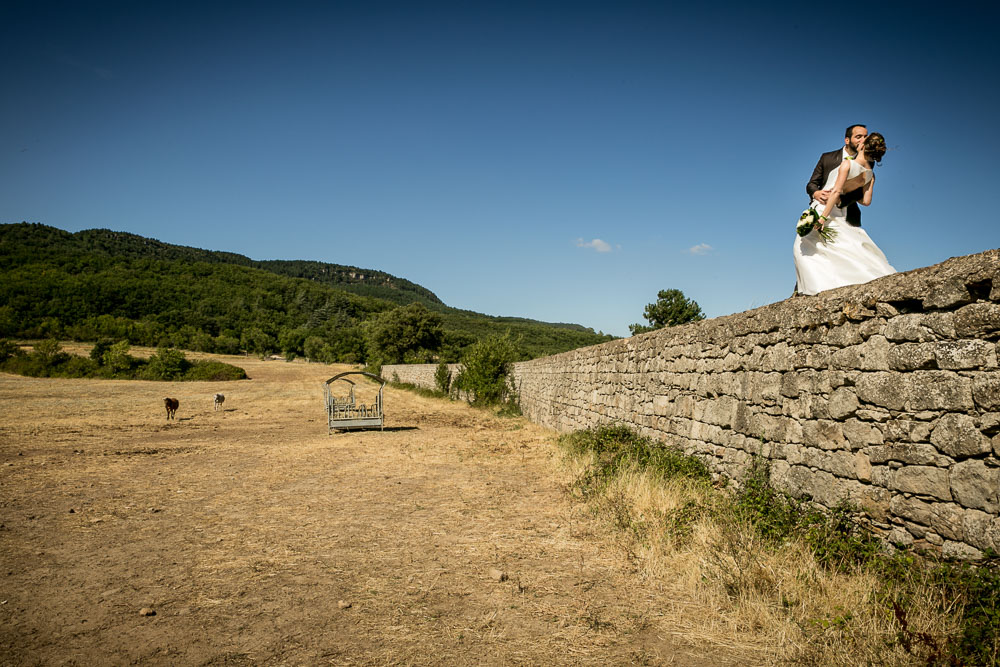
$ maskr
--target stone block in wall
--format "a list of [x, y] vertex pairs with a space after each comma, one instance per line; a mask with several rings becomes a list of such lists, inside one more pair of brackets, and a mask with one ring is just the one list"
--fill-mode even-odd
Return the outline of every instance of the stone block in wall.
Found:
[[935, 340], [937, 337], [931, 328], [925, 324], [923, 314], [919, 313], [899, 315], [888, 320], [885, 331], [885, 336], [889, 341], [898, 342], [927, 342]]
[[916, 371], [908, 375], [906, 407], [910, 411], [929, 410], [960, 411], [973, 409], [972, 381], [952, 371]]
[[886, 324], [886, 318], [880, 317], [873, 317], [862, 322], [860, 326], [860, 332], [863, 338], [867, 340], [874, 336], [881, 336], [884, 340], [884, 335]]
[[913, 419], [888, 419], [882, 428], [885, 441], [890, 442], [928, 442], [932, 428], [932, 424], [928, 422], [912, 420]]
[[[840, 478], [857, 479], [858, 465], [858, 459], [853, 453], [845, 451], [823, 451], [805, 447], [802, 452], [802, 464], [830, 473]], [[870, 465], [867, 473], [870, 479]]]
[[881, 318], [889, 319], [900, 314], [897, 308], [888, 303], [880, 302], [876, 304], [876, 315]]
[[888, 541], [897, 546], [903, 548], [907, 548], [913, 545], [914, 541], [914, 536], [907, 530], [903, 527], [894, 527], [885, 536]]
[[863, 484], [859, 484], [856, 488], [856, 492], [851, 496], [850, 500], [864, 510], [870, 518], [877, 522], [886, 522], [890, 513], [890, 501], [893, 496], [886, 489], [871, 485]]
[[825, 471], [809, 471], [809, 475], [804, 477], [803, 482], [800, 487], [804, 495], [808, 495], [815, 501], [827, 507], [833, 507], [845, 500], [855, 500], [862, 490], [862, 485], [856, 481], [843, 479]]
[[871, 473], [871, 484], [874, 486], [888, 489], [892, 488], [892, 478], [893, 470], [887, 466], [873, 466]]
[[821, 396], [806, 394], [797, 399], [784, 399], [780, 406], [781, 414], [800, 420], [821, 419], [830, 419], [829, 405], [829, 401]]
[[936, 360], [934, 343], [903, 343], [890, 348], [888, 355], [888, 364], [890, 369], [896, 371], [930, 370], [936, 368]]
[[943, 416], [936, 423], [931, 434], [930, 441], [941, 452], [953, 458], [960, 459], [987, 453], [993, 449], [990, 440], [977, 427], [974, 419], [970, 415], [950, 413]]
[[829, 420], [817, 420], [815, 421], [808, 421], [802, 424], [803, 434], [803, 442], [807, 445], [825, 450], [849, 449], [849, 444], [843, 432], [842, 426], [837, 422]]
[[889, 366], [888, 361], [888, 353], [891, 348], [890, 344], [883, 334], [869, 336], [865, 343], [861, 345], [861, 362], [859, 368], [862, 370], [888, 370]]
[[937, 533], [946, 538], [960, 541], [964, 539], [963, 519], [965, 513], [960, 506], [951, 503], [929, 502], [917, 498], [898, 495], [893, 497], [890, 502], [890, 510], [893, 515], [930, 527]]
[[835, 327], [830, 330], [824, 341], [827, 344], [842, 348], [861, 344], [864, 340], [861, 334], [861, 329], [860, 325], [850, 322]]
[[940, 548], [944, 542], [943, 538], [936, 533], [928, 531], [924, 538], [927, 542]]
[[782, 372], [794, 370], [795, 365], [795, 356], [794, 349], [790, 347], [786, 342], [783, 341], [766, 349], [767, 350], [763, 362], [765, 370]]
[[774, 442], [797, 443], [803, 442], [803, 428], [799, 421], [788, 417], [770, 415], [758, 412], [752, 416], [750, 430], [754, 436], [762, 438], [766, 441]]
[[742, 356], [734, 352], [730, 352], [723, 358], [722, 365], [722, 370], [725, 372], [732, 372], [740, 370], [743, 370], [742, 362], [743, 358]]
[[[972, 380], [951, 371], [916, 371], [904, 374], [880, 372], [860, 374], [856, 382], [856, 389], [859, 400], [891, 410], [901, 410], [918, 411], [926, 410], [965, 411], [973, 408]], [[1000, 392], [1000, 381], [998, 381], [998, 392]]]
[[854, 414], [859, 407], [859, 402], [856, 394], [853, 389], [842, 387], [832, 393], [828, 403], [828, 407], [831, 418], [841, 420]]
[[780, 393], [783, 397], [796, 398], [803, 392], [803, 384], [801, 374], [797, 372], [787, 372], [782, 374], [781, 378]]
[[802, 347], [797, 347], [795, 351], [794, 364], [795, 368], [800, 369], [806, 368], [817, 369], [824, 369], [829, 367], [833, 349], [828, 346], [819, 344]]
[[897, 374], [885, 372], [864, 373], [856, 382], [856, 394], [861, 401], [891, 410], [903, 410], [906, 404], [907, 394], [905, 384]]
[[709, 387], [711, 391], [721, 395], [726, 395], [734, 397], [741, 397], [744, 393], [744, 384], [745, 372], [723, 372], [718, 374], [713, 374], [710, 378]]
[[868, 456], [872, 463], [879, 464], [895, 461], [909, 465], [925, 465], [946, 468], [952, 464], [952, 460], [940, 454], [936, 448], [926, 443], [891, 443], [891, 444], [868, 447], [861, 450]]
[[736, 399], [729, 396], [721, 396], [713, 400], [708, 401], [702, 418], [707, 422], [719, 426], [731, 427], [736, 420], [737, 409], [740, 402]]
[[980, 460], [968, 460], [954, 465], [950, 471], [951, 489], [955, 500], [963, 507], [982, 510], [996, 514], [1000, 509], [998, 498], [1000, 491], [1000, 469], [987, 466], [985, 462]]
[[849, 370], [859, 369], [864, 370], [888, 370], [890, 366], [889, 359], [891, 345], [884, 336], [876, 335], [861, 343], [837, 350], [831, 355], [831, 366], [838, 369]]
[[932, 313], [927, 313], [922, 316], [923, 324], [939, 337], [943, 339], [954, 339], [958, 337], [954, 325], [954, 312], [936, 312]]
[[872, 422], [883, 423], [890, 419], [892, 415], [889, 411], [879, 408], [872, 409], [870, 406], [866, 409], [860, 409], [856, 411], [856, 415], [859, 419]]
[[1000, 550], [1000, 518], [977, 510], [966, 510], [962, 517], [962, 526], [963, 540], [980, 549], [987, 549]]
[[781, 391], [781, 386], [782, 374], [775, 373], [749, 372], [747, 376], [749, 399], [752, 403], [757, 404], [772, 403], [780, 399]]
[[861, 364], [861, 345], [854, 345], [849, 347], [838, 349], [832, 353], [830, 364], [832, 368], [841, 369], [853, 369], [860, 368]]
[[673, 403], [668, 396], [658, 395], [653, 398], [652, 413], [661, 416], [666, 416], [668, 417], [673, 415]]
[[858, 450], [873, 445], [883, 444], [884, 440], [881, 430], [868, 423], [855, 419], [850, 419], [842, 423], [842, 430], [852, 450]]
[[964, 306], [954, 312], [954, 327], [956, 336], [960, 338], [996, 338], [1000, 333], [1000, 304], [988, 303], [975, 303]]
[[873, 467], [869, 458], [864, 452], [859, 451], [855, 453], [855, 472], [854, 476], [859, 480], [867, 482], [871, 482], [872, 471]]
[[935, 467], [908, 465], [895, 470], [892, 475], [892, 487], [898, 491], [924, 496], [929, 496], [943, 500], [952, 500], [949, 472]]
[[983, 410], [1000, 410], [1000, 372], [983, 372], [975, 376], [972, 382], [972, 390], [973, 396], [976, 406]]
[[998, 364], [995, 344], [985, 340], [958, 340], [956, 341], [943, 341], [933, 344], [935, 358], [938, 368], [952, 370], [981, 369], [995, 369]]
[[922, 304], [925, 309], [938, 309], [951, 308], [955, 306], [970, 303], [976, 299], [970, 295], [963, 276], [954, 276], [937, 284], [922, 298]]
[[942, 547], [942, 556], [949, 559], [964, 560], [980, 560], [983, 556], [982, 551], [962, 542], [946, 541]]

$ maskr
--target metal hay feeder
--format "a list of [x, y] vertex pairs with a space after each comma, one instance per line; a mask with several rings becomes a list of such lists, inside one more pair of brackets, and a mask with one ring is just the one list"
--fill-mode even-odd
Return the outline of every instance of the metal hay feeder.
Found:
[[[335, 430], [347, 430], [365, 428], [375, 428], [384, 429], [383, 394], [386, 381], [379, 376], [362, 371], [346, 371], [327, 380], [324, 385], [325, 402], [328, 419], [328, 432], [331, 433]], [[374, 404], [366, 405], [355, 400], [355, 383], [345, 376], [362, 375], [381, 383]], [[347, 395], [334, 395], [334, 382], [341, 382], [335, 387], [342, 387], [346, 384]]]

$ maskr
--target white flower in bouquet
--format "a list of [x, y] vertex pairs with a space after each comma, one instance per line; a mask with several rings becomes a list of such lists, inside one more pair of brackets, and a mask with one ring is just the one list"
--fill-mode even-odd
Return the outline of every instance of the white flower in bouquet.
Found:
[[837, 232], [825, 226], [820, 215], [815, 208], [809, 208], [802, 213], [797, 224], [796, 229], [799, 236], [804, 237], [815, 229], [824, 243], [831, 242], [836, 238]]

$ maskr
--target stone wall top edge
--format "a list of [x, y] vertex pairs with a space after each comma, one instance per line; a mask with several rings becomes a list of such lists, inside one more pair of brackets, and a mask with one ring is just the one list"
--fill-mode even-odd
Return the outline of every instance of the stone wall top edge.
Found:
[[938, 264], [886, 276], [864, 284], [841, 287], [812, 296], [797, 296], [750, 310], [650, 332], [518, 363], [517, 366], [545, 365], [590, 356], [615, 356], [628, 348], [661, 347], [699, 343], [723, 345], [740, 336], [827, 324], [836, 325], [842, 323], [844, 314], [853, 308], [873, 308], [875, 304], [920, 301], [928, 310], [940, 306], [931, 298], [973, 299], [964, 286], [989, 280], [993, 284], [991, 298], [1000, 301], [1000, 249], [992, 249], [981, 253], [951, 258]]

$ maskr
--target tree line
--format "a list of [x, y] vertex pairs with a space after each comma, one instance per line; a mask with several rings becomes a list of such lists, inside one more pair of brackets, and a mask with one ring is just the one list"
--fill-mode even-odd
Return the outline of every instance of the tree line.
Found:
[[[256, 262], [238, 255], [173, 246], [134, 235], [94, 229], [74, 234], [43, 225], [24, 223], [0, 226], [0, 337], [92, 341], [107, 339], [137, 345], [229, 354], [282, 355], [287, 358], [306, 357], [318, 361], [352, 363], [395, 363], [438, 360], [457, 361], [472, 344], [500, 331], [510, 331], [518, 359], [529, 359], [602, 342], [613, 338], [576, 325], [557, 325], [516, 318], [500, 318], [444, 307], [429, 290], [383, 273], [315, 262]], [[341, 280], [357, 280], [363, 275], [373, 283], [356, 285], [359, 290], [392, 295], [392, 299], [360, 294], [330, 284]]]

